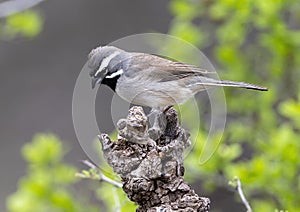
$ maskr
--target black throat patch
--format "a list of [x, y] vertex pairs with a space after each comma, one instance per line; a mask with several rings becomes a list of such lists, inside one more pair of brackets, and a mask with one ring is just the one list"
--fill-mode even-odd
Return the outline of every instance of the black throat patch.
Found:
[[116, 88], [117, 81], [120, 77], [120, 75], [118, 75], [112, 78], [104, 78], [102, 82], [102, 84], [104, 84], [111, 88], [114, 92]]

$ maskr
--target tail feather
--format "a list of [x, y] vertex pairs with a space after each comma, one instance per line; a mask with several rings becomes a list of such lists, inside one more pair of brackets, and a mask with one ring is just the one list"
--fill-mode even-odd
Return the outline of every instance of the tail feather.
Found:
[[261, 86], [244, 82], [239, 82], [224, 80], [217, 80], [210, 78], [205, 78], [201, 80], [202, 81], [194, 84], [196, 84], [204, 86], [218, 86], [235, 87], [244, 88], [249, 89], [263, 91], [268, 91], [268, 88], [266, 87]]
[[266, 87], [261, 86], [257, 85], [244, 82], [236, 82], [232, 81], [222, 80], [223, 81], [219, 81], [216, 83], [220, 86], [221, 86], [238, 87], [243, 88], [255, 90], [266, 91], [268, 91], [268, 88]]

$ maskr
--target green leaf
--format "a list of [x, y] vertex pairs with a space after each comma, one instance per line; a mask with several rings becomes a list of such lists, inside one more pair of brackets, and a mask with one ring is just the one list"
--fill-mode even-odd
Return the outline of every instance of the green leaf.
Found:
[[28, 10], [23, 12], [12, 15], [8, 17], [7, 17], [5, 26], [6, 34], [11, 37], [17, 35], [15, 34], [20, 34], [26, 37], [32, 38], [39, 34], [41, 32], [43, 24], [43, 19], [40, 13], [36, 11], [30, 10]]

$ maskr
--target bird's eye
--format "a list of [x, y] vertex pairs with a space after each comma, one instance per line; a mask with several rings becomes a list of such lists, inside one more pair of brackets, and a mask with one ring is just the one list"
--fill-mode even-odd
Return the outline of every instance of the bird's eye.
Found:
[[92, 69], [89, 73], [90, 78], [91, 77], [94, 76]]

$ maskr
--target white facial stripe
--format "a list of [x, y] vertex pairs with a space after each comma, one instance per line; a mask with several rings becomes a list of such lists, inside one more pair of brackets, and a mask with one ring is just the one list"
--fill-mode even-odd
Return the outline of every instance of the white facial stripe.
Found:
[[110, 75], [108, 75], [104, 78], [113, 78], [119, 75], [123, 74], [124, 70], [123, 72], [123, 69], [121, 69], [115, 72]]
[[98, 70], [97, 71], [94, 76], [96, 76], [108, 66], [111, 60], [115, 57], [121, 53], [119, 52], [115, 52], [113, 53], [107, 57], [103, 59]]

